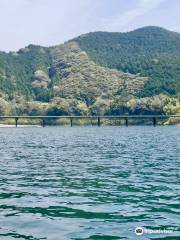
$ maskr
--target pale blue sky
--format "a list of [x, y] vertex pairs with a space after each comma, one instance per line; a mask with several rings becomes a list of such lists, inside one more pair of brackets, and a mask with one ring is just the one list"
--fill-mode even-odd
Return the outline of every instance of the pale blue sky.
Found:
[[180, 0], [0, 0], [0, 50], [8, 51], [11, 50], [17, 50], [31, 43], [40, 45], [49, 46], [58, 44], [84, 33], [95, 31], [113, 31], [120, 32], [129, 31], [144, 26], [151, 25], [164, 27], [170, 30], [180, 32]]

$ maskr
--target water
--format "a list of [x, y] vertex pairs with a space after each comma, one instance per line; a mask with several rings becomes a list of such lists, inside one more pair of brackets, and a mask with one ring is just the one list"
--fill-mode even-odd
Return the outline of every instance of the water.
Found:
[[[171, 126], [159, 127], [126, 127], [71, 127], [0, 129], [0, 240], [20, 239], [37, 240], [43, 239], [54, 240], [82, 240], [145, 239], [177, 239], [180, 234], [178, 210], [179, 206], [179, 193], [178, 176], [180, 165], [180, 127]], [[171, 230], [171, 233], [157, 234], [145, 234], [140, 237], [135, 235], [134, 230], [138, 226], [151, 229]]]

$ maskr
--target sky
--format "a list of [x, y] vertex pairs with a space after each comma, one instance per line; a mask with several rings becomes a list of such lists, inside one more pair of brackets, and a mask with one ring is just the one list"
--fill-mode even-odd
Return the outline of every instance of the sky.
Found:
[[33, 44], [45, 46], [51, 46], [59, 44], [85, 33], [97, 31], [126, 32], [145, 26], [159, 26], [173, 31], [180, 32], [180, 0], [0, 0], [0, 51], [15, 51], [28, 45]]

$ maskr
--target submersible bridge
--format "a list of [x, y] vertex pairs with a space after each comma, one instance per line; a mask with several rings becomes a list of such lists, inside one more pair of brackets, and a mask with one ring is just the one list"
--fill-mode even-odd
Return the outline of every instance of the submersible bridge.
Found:
[[10, 119], [14, 119], [15, 121], [15, 127], [18, 127], [18, 123], [20, 119], [26, 119], [35, 120], [35, 119], [40, 121], [42, 127], [44, 127], [47, 125], [47, 121], [49, 120], [68, 119], [71, 127], [73, 126], [73, 122], [75, 119], [79, 119], [83, 120], [84, 119], [93, 120], [97, 120], [97, 126], [101, 127], [102, 120], [124, 120], [124, 125], [128, 127], [129, 123], [129, 120], [136, 120], [140, 119], [143, 120], [147, 119], [152, 121], [152, 125], [155, 126], [157, 125], [159, 119], [160, 120], [167, 120], [170, 118], [180, 118], [180, 115], [118, 115], [114, 116], [0, 116], [0, 120]]

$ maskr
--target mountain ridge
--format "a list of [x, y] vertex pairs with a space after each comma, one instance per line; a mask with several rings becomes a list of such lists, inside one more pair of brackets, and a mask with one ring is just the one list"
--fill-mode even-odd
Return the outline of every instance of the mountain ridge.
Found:
[[100, 31], [102, 30], [90, 32], [84, 33], [78, 36], [74, 37], [69, 40], [63, 42], [59, 44], [57, 44], [45, 46], [33, 43], [28, 44], [28, 45], [21, 48], [17, 50], [11, 50], [7, 51], [3, 50], [0, 49], [0, 53], [6, 53], [4, 54], [13, 53], [17, 53], [23, 49], [31, 47], [36, 47], [51, 48], [67, 43], [73, 41], [78, 38], [81, 37], [83, 37], [90, 34], [102, 33], [117, 34], [127, 34], [139, 31], [142, 31], [148, 29], [162, 30], [168, 32], [172, 34], [179, 35], [180, 35], [180, 32], [175, 31], [166, 29], [166, 28], [158, 26], [153, 25], [149, 25], [149, 26], [140, 27], [132, 30], [120, 32], [116, 31]]

